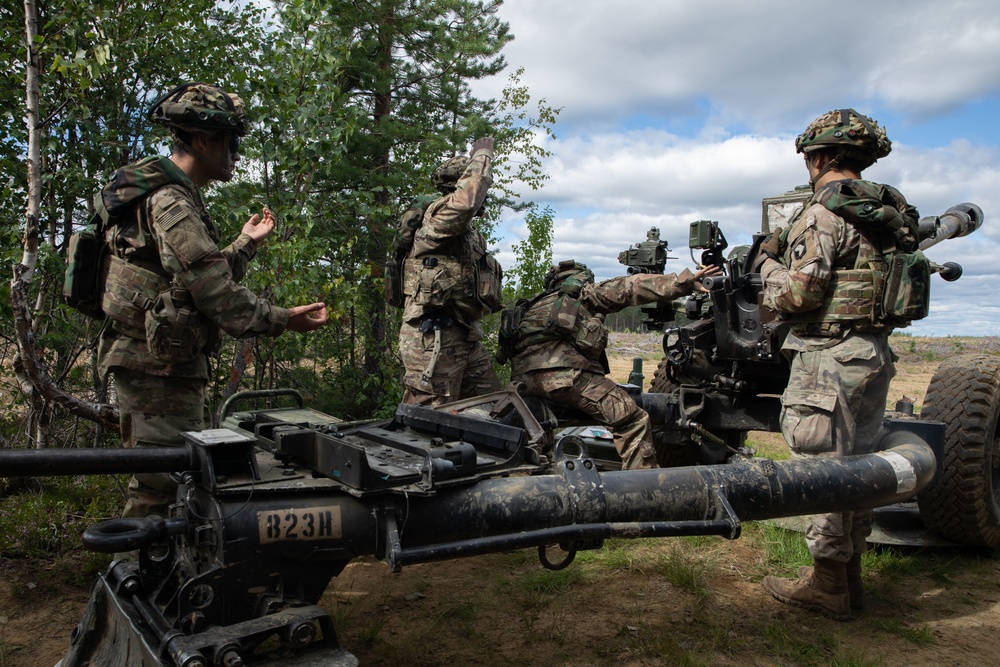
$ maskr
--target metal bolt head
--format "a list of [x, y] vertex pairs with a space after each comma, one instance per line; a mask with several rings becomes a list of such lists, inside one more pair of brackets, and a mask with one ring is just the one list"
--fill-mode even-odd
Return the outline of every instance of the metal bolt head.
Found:
[[290, 640], [292, 644], [301, 647], [309, 646], [316, 638], [316, 627], [311, 623], [302, 623], [292, 628], [290, 635]]
[[229, 649], [222, 654], [218, 660], [218, 664], [222, 667], [244, 667], [244, 662], [238, 652], [233, 649]]

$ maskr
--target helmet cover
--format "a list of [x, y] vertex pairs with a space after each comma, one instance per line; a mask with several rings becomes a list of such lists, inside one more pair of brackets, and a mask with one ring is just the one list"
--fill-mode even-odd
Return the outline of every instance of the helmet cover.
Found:
[[470, 161], [470, 159], [462, 154], [451, 158], [442, 163], [434, 172], [431, 179], [434, 186], [439, 192], [449, 192], [455, 190], [457, 182], [465, 170]]
[[583, 285], [594, 282], [594, 275], [585, 264], [571, 260], [563, 260], [556, 266], [551, 267], [544, 278], [544, 289], [549, 290], [558, 289], [563, 292], [572, 292], [578, 294]]
[[190, 82], [182, 84], [160, 97], [150, 105], [149, 116], [152, 121], [172, 129], [178, 129], [197, 134], [212, 134], [222, 131], [235, 132], [237, 136], [247, 135], [249, 122], [242, 100], [238, 95], [227, 93], [216, 86], [198, 82]]
[[831, 149], [859, 161], [866, 168], [881, 158], [886, 157], [891, 151], [891, 143], [884, 130], [872, 119], [859, 113], [853, 109], [848, 108], [828, 112], [814, 120], [796, 140], [796, 152], [806, 154], [823, 149]]

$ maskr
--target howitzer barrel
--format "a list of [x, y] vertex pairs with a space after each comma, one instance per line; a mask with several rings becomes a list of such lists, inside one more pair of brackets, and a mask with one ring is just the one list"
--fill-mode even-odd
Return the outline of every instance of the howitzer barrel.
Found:
[[164, 472], [185, 471], [196, 467], [196, 460], [190, 446], [129, 449], [54, 449], [0, 450], [0, 477], [19, 477]]
[[[914, 433], [892, 433], [894, 449], [864, 456], [786, 461], [754, 460], [716, 466], [600, 473], [591, 458], [560, 459], [552, 473], [495, 477], [449, 488], [427, 496], [396, 493], [350, 496], [321, 478], [282, 474], [274, 460], [259, 452], [261, 476], [251, 481], [242, 476], [221, 484], [222, 474], [210, 474], [219, 484], [187, 483], [167, 519], [110, 520], [88, 530], [83, 537], [88, 547], [107, 552], [138, 549], [139, 563], [119, 561], [109, 570], [107, 587], [95, 606], [109, 600], [127, 637], [82, 629], [70, 652], [85, 655], [92, 644], [102, 649], [127, 642], [129, 651], [160, 646], [182, 657], [169, 662], [154, 655], [142, 664], [228, 664], [217, 660], [223, 643], [238, 653], [257, 645], [268, 633], [295, 638], [296, 628], [315, 623], [314, 606], [329, 583], [352, 559], [369, 554], [384, 559], [393, 571], [410, 564], [558, 543], [568, 550], [566, 565], [577, 550], [597, 547], [603, 539], [709, 534], [738, 537], [742, 520], [878, 506], [909, 498], [933, 479], [936, 463], [932, 448]], [[294, 646], [297, 650], [340, 650], [328, 619], [319, 643], [314, 632]], [[287, 620], [273, 610], [298, 610]], [[66, 665], [91, 664], [71, 659]], [[225, 455], [215, 462], [233, 461]]]
[[[896, 435], [897, 446], [888, 451], [862, 456], [781, 461], [762, 459], [717, 466], [597, 473], [579, 461], [565, 461], [558, 465], [561, 474], [484, 481], [469, 489], [429, 499], [412, 499], [401, 521], [400, 548], [396, 556], [387, 555], [390, 565], [435, 560], [518, 547], [611, 536], [630, 537], [702, 533], [726, 534], [719, 522], [736, 521], [728, 537], [739, 535], [739, 519], [751, 520], [889, 505], [912, 496], [934, 478], [936, 462], [932, 449], [920, 437], [910, 433]], [[514, 535], [509, 543], [489, 536]], [[699, 527], [697, 522], [716, 522]]]
[[939, 216], [928, 216], [920, 219], [918, 225], [919, 249], [924, 250], [944, 240], [965, 236], [974, 232], [983, 224], [984, 214], [979, 206], [969, 203], [962, 203], [950, 208], [943, 214]]

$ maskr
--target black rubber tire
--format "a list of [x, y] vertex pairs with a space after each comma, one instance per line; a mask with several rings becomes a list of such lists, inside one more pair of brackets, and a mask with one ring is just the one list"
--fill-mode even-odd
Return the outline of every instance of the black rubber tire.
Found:
[[1000, 444], [997, 427], [1000, 416], [1000, 356], [982, 354], [955, 357], [941, 364], [930, 381], [921, 412], [921, 419], [946, 422], [946, 432], [943, 455], [938, 479], [918, 495], [918, 506], [925, 525], [942, 536], [960, 543], [995, 548], [1000, 547]]
[[668, 393], [674, 389], [677, 385], [668, 377], [668, 360], [665, 358], [660, 360], [658, 365], [651, 380], [650, 389], [650, 393]]
[[[710, 462], [699, 459], [699, 445], [690, 437], [684, 437], [681, 443], [668, 443], [665, 438], [665, 426], [653, 426], [654, 443], [657, 453], [658, 462], [661, 467], [675, 467], [695, 465]], [[665, 357], [659, 363], [650, 383], [650, 393], [670, 393], [679, 386], [671, 380], [668, 374], [669, 363]], [[741, 431], [721, 434], [730, 448], [737, 449], [744, 446], [747, 432]]]

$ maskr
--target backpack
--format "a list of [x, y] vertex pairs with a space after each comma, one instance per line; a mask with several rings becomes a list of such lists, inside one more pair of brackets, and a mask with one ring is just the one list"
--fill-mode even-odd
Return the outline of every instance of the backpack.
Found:
[[906, 326], [909, 322], [925, 318], [929, 313], [930, 279], [930, 262], [921, 251], [899, 252], [888, 255], [882, 298], [882, 320], [893, 326]]
[[112, 219], [105, 205], [102, 193], [99, 192], [94, 198], [95, 212], [85, 227], [71, 236], [67, 247], [67, 265], [64, 277], [62, 294], [67, 304], [87, 316], [96, 319], [103, 319], [105, 315], [102, 308], [102, 299], [104, 288], [104, 276], [111, 253], [105, 237], [105, 231], [118, 222], [118, 216]]
[[604, 363], [603, 357], [607, 343], [608, 331], [601, 318], [591, 315], [579, 299], [581, 284], [568, 281], [559, 287], [546, 290], [531, 298], [519, 299], [512, 308], [502, 310], [498, 341], [497, 359], [501, 364], [505, 363], [525, 348], [550, 340], [562, 339], [572, 346], [587, 359]]
[[873, 245], [881, 250], [885, 265], [882, 281], [881, 297], [877, 294], [872, 320], [893, 326], [904, 326], [929, 315], [930, 277], [930, 261], [916, 248], [918, 235], [918, 215], [916, 209], [908, 204], [902, 194], [892, 187], [861, 180], [846, 179], [829, 183], [816, 193], [813, 199], [860, 230], [868, 238], [877, 240]]
[[431, 204], [439, 197], [435, 195], [423, 195], [416, 198], [398, 220], [389, 258], [384, 267], [384, 295], [387, 304], [393, 307], [402, 308], [405, 302], [403, 287], [403, 264], [414, 242], [415, 233], [422, 225], [424, 214]]

